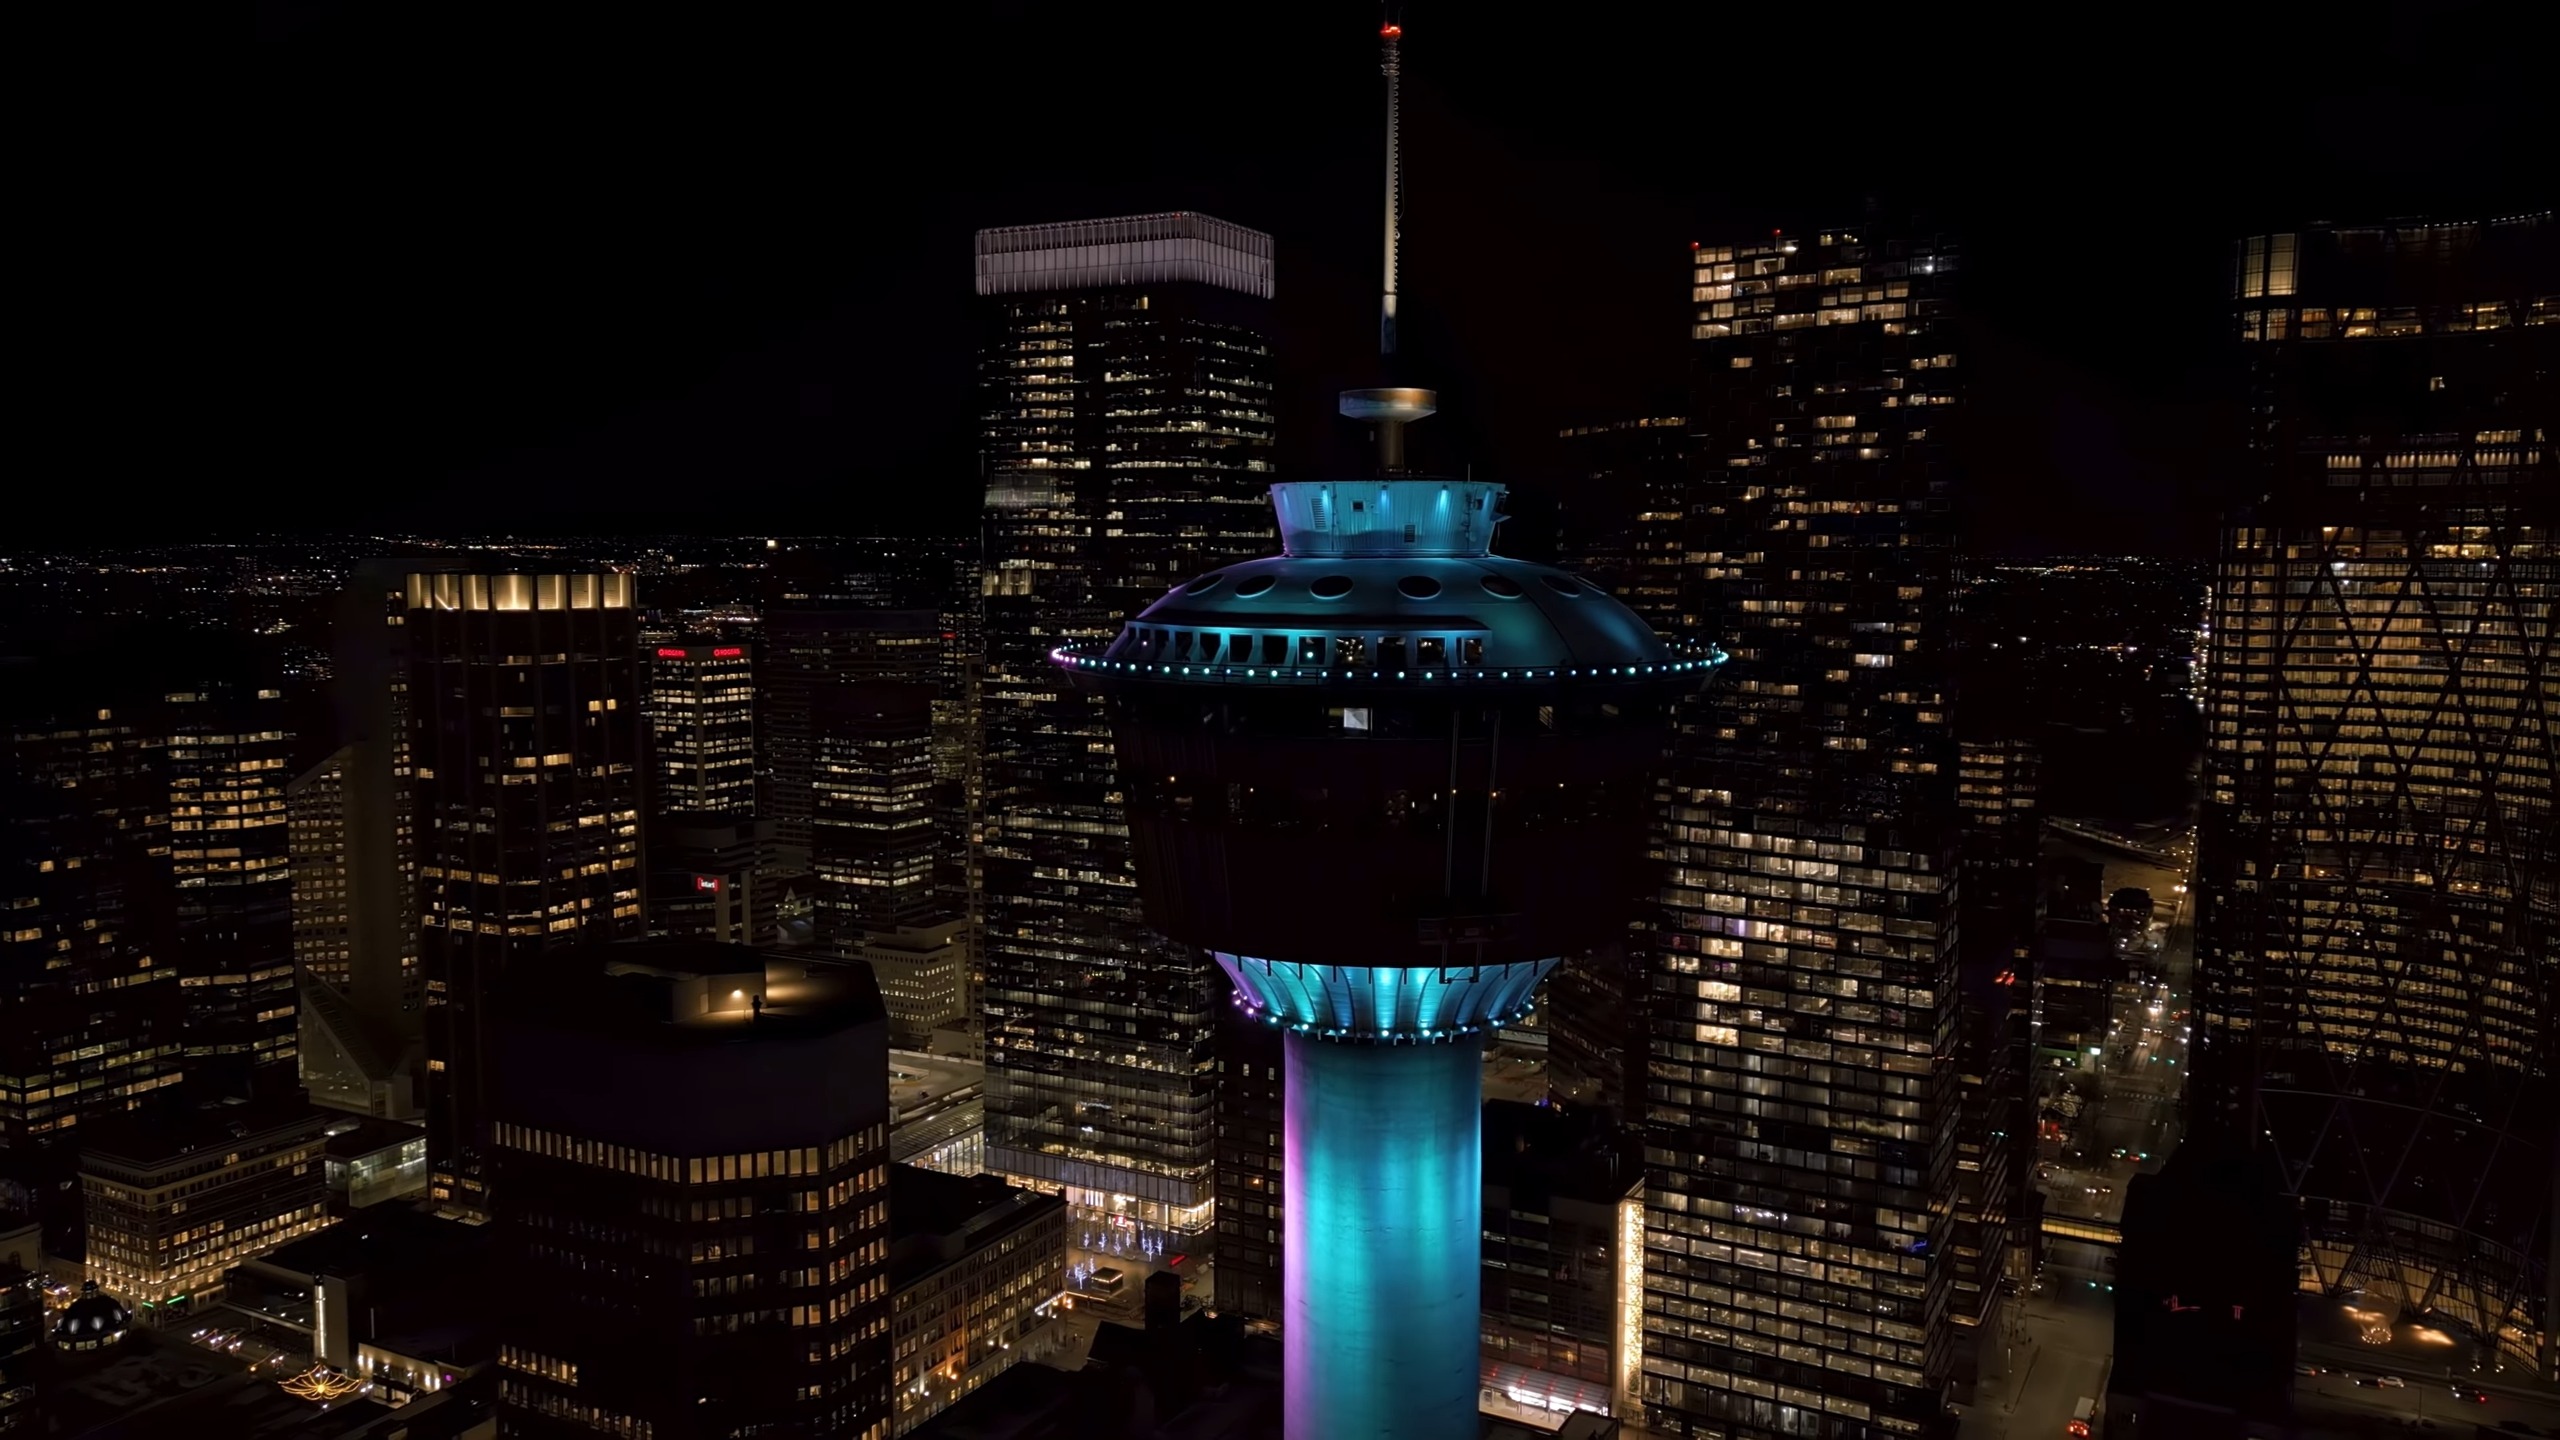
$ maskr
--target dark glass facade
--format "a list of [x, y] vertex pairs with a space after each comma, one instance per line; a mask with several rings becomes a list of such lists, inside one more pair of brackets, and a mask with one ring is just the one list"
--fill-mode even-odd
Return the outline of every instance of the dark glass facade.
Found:
[[1146, 929], [1139, 908], [1109, 727], [1098, 699], [1075, 692], [1047, 658], [1060, 643], [1103, 638], [1178, 582], [1226, 560], [1271, 548], [1270, 238], [1198, 215], [1171, 215], [981, 232], [977, 257], [986, 328], [981, 354], [981, 457], [986, 476], [980, 705], [984, 739], [977, 878], [983, 893], [989, 1168], [1158, 1233], [1199, 1234], [1211, 1223], [1215, 1127], [1214, 1014], [1226, 988], [1204, 959]]
[[924, 681], [871, 680], [828, 685], [816, 696], [811, 826], [815, 933], [819, 943], [851, 953], [867, 933], [921, 922], [936, 912], [933, 730], [935, 685]]
[[2254, 495], [2226, 520], [2215, 581], [2206, 692], [2209, 786], [2200, 840], [2196, 1106], [2273, 1150], [2302, 1210], [2308, 1284], [2421, 1306], [2493, 1340], [2505, 1363], [2553, 1374], [2553, 956], [2560, 951], [2560, 828], [2554, 828], [2554, 595], [2560, 595], [2560, 465], [2551, 449], [2560, 393], [2560, 224], [2549, 213], [2487, 222], [2316, 229], [2246, 238], [2238, 247], [2234, 301], [2248, 366]]
[[[763, 814], [772, 819], [785, 866], [803, 873], [811, 868], [825, 697], [833, 688], [851, 683], [887, 681], [932, 687], [939, 676], [946, 644], [940, 613], [925, 608], [892, 608], [811, 594], [767, 612], [761, 686], [761, 741], [765, 766]], [[901, 584], [886, 591], [893, 598], [913, 598]]]
[[408, 577], [404, 623], [417, 816], [431, 1197], [463, 1216], [486, 1214], [488, 996], [510, 969], [530, 957], [645, 933], [641, 819], [646, 810], [645, 735], [633, 579], [625, 573], [422, 572]]
[[1648, 1168], [1644, 1400], [1658, 1423], [1680, 1433], [1856, 1437], [1938, 1433], [1952, 1345], [1950, 1247], [1960, 1098], [1951, 1055], [1956, 1029], [1957, 758], [1947, 651], [1954, 537], [1952, 423], [1960, 412], [1959, 353], [1950, 310], [1957, 251], [1929, 236], [1834, 233], [1696, 251], [1690, 490], [1678, 508], [1688, 561], [1678, 613], [1732, 652], [1723, 681], [1684, 710], [1661, 818], [1662, 887], [1651, 957], [1652, 1050], [1643, 1113]]

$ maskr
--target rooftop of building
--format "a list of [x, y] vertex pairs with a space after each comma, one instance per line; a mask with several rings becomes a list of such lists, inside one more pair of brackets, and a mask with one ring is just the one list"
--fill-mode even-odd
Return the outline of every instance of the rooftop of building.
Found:
[[1198, 1317], [1166, 1332], [1147, 1332], [1109, 1324], [1100, 1326], [1084, 1368], [1070, 1372], [1035, 1363], [1017, 1365], [915, 1430], [916, 1440], [1080, 1440], [1084, 1436], [1150, 1433], [1164, 1440], [1277, 1440], [1282, 1431], [1283, 1385], [1280, 1341], [1275, 1336], [1247, 1335], [1238, 1317]]
[[708, 941], [668, 939], [593, 947], [528, 968], [509, 984], [509, 1004], [520, 1016], [539, 1017], [541, 1026], [606, 1034], [640, 1048], [668, 1050], [830, 1034], [867, 1023], [885, 1023], [887, 1014], [871, 970], [861, 963], [809, 958]]
[[359, 1116], [348, 1114], [329, 1121], [326, 1152], [332, 1159], [353, 1159], [398, 1147], [425, 1138], [425, 1127], [420, 1124], [371, 1116]]
[[916, 925], [898, 925], [892, 929], [872, 932], [863, 938], [864, 958], [906, 961], [938, 961], [964, 953], [960, 949], [971, 925], [964, 916]]
[[319, 1134], [334, 1114], [296, 1096], [253, 1099], [199, 1107], [151, 1106], [83, 1126], [84, 1161], [95, 1159], [146, 1168], [170, 1164], [217, 1146], [305, 1129]]
[[94, 1366], [47, 1384], [42, 1397], [56, 1440], [186, 1440], [219, 1434], [229, 1440], [345, 1440], [405, 1433], [409, 1440], [439, 1440], [460, 1434], [486, 1411], [468, 1396], [451, 1390], [396, 1409], [359, 1394], [324, 1405], [286, 1392], [278, 1382], [292, 1377], [271, 1367], [254, 1369], [239, 1358], [192, 1346], [173, 1335], [138, 1329]]
[[1066, 222], [988, 228], [976, 232], [976, 291], [981, 295], [1184, 282], [1201, 283], [1267, 299], [1273, 294], [1273, 241], [1269, 235], [1194, 212], [1171, 212]]
[[[1017, 1365], [911, 1432], [915, 1440], [1077, 1440], [1096, 1435], [1151, 1434], [1159, 1440], [1279, 1440], [1286, 1406], [1280, 1342], [1276, 1336], [1247, 1334], [1238, 1318], [1201, 1316], [1164, 1331], [1149, 1332], [1107, 1323], [1100, 1327], [1084, 1369], [1070, 1372], [1035, 1363]], [[1554, 1431], [1494, 1416], [1479, 1416], [1479, 1440], [1613, 1440], [1620, 1430], [1609, 1418], [1579, 1411]]]
[[278, 1271], [305, 1277], [327, 1275], [344, 1277], [403, 1270], [455, 1271], [489, 1256], [493, 1231], [404, 1206], [388, 1204], [368, 1207], [331, 1226], [277, 1248], [254, 1263]]
[[891, 1252], [888, 1276], [893, 1287], [904, 1285], [965, 1253], [977, 1237], [1001, 1232], [1047, 1212], [1063, 1212], [1065, 1203], [1059, 1196], [1017, 1187], [992, 1174], [960, 1176], [904, 1164], [892, 1164], [890, 1171]]
[[1644, 1177], [1639, 1154], [1602, 1108], [1565, 1108], [1493, 1099], [1483, 1106], [1482, 1136], [1484, 1185], [1509, 1190], [1515, 1208], [1533, 1197], [1559, 1197], [1612, 1206], [1640, 1188]]
[[982, 1090], [987, 1076], [984, 1064], [954, 1056], [937, 1056], [909, 1050], [890, 1051], [889, 1085], [892, 1108], [901, 1119], [929, 1112]]

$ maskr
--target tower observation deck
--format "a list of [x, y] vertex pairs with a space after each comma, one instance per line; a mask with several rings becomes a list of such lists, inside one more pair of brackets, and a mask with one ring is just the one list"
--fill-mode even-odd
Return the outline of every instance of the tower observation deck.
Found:
[[1709, 645], [1667, 643], [1620, 603], [1574, 574], [1489, 553], [1503, 487], [1458, 480], [1392, 478], [1273, 485], [1285, 553], [1216, 569], [1171, 590], [1101, 646], [1060, 648], [1052, 658], [1109, 699], [1141, 893], [1153, 928], [1214, 955], [1246, 1012], [1286, 1032], [1285, 1343], [1291, 1439], [1454, 1440], [1477, 1433], [1481, 1050], [1487, 1034], [1526, 1015], [1538, 983], [1564, 956], [1622, 935], [1643, 845], [1651, 778], [1676, 697], [1708, 680], [1723, 657]]

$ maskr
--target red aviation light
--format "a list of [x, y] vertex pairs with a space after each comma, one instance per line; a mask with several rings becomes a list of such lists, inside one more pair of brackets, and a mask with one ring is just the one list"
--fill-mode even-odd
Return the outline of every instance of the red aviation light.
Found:
[[1389, 23], [1382, 26], [1380, 33], [1382, 38], [1391, 40], [1400, 38], [1402, 32], [1399, 24]]

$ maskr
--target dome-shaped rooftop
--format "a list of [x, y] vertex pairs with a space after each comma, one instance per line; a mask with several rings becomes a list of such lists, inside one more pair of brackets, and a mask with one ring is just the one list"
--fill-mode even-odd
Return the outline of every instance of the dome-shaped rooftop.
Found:
[[131, 1327], [132, 1316], [127, 1307], [100, 1288], [95, 1280], [84, 1282], [81, 1294], [66, 1307], [56, 1321], [54, 1333], [56, 1345], [68, 1349], [93, 1349], [117, 1343]]
[[1490, 554], [1502, 486], [1454, 480], [1277, 483], [1272, 489], [1286, 553], [1222, 567], [1177, 586], [1131, 621], [1101, 650], [1062, 651], [1059, 659], [1074, 668], [1192, 682], [1351, 679], [1367, 682], [1604, 680], [1643, 681], [1706, 668], [1720, 658], [1706, 647], [1675, 649], [1599, 586], [1555, 567]]

